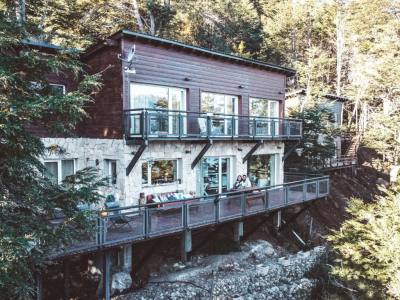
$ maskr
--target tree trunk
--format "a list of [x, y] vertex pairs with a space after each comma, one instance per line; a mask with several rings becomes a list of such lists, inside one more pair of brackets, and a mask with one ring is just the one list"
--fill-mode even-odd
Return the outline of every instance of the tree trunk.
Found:
[[24, 0], [15, 0], [15, 5], [16, 19], [19, 25], [23, 26], [23, 22], [24, 24], [26, 20], [26, 1]]
[[344, 41], [344, 22], [342, 14], [342, 5], [340, 2], [339, 6], [336, 21], [336, 73], [337, 77], [336, 84], [336, 93], [339, 97], [341, 94], [341, 89], [342, 73], [343, 63]]
[[140, 15], [139, 9], [138, 5], [137, 0], [133, 0], [133, 10], [137, 25], [138, 25], [139, 29], [139, 31], [143, 33], [144, 31], [144, 27], [142, 19]]

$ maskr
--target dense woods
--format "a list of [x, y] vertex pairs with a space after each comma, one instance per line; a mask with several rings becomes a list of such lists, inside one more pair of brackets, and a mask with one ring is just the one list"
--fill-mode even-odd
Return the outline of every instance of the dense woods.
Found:
[[[25, 129], [26, 123], [37, 123], [54, 130], [69, 130], [86, 115], [82, 107], [91, 100], [90, 95], [100, 87], [100, 75], [86, 76], [74, 51], [66, 51], [45, 60], [36, 50], [24, 49], [22, 56], [15, 51], [23, 46], [23, 41], [42, 41], [57, 44], [67, 48], [84, 49], [123, 28], [180, 41], [214, 50], [260, 60], [273, 62], [296, 69], [298, 74], [288, 80], [288, 90], [305, 89], [307, 104], [311, 108], [326, 92], [349, 98], [346, 107], [349, 117], [343, 130], [363, 135], [363, 143], [377, 152], [382, 170], [397, 172], [400, 158], [400, 2], [393, 0], [320, 1], [316, 0], [119, 0], [110, 1], [104, 0], [22, 0], [16, 1], [2, 0], [0, 4], [0, 255], [0, 291], [4, 297], [25, 299], [33, 294], [34, 270], [43, 263], [43, 252], [68, 237], [68, 226], [57, 232], [51, 232], [38, 221], [57, 206], [63, 206], [73, 221], [84, 218], [75, 208], [82, 198], [93, 203], [99, 185], [92, 170], [86, 170], [64, 186], [57, 186], [35, 175], [38, 169], [43, 171], [36, 157], [47, 151], [38, 139], [28, 134]], [[357, 201], [350, 206], [349, 211], [356, 221], [347, 224], [330, 238], [338, 255], [338, 266], [333, 273], [350, 286], [364, 291], [366, 295], [383, 297], [387, 291], [391, 297], [399, 297], [399, 282], [398, 215], [386, 215], [399, 209], [396, 188], [375, 201], [384, 203], [369, 207]], [[42, 75], [47, 73], [66, 71], [81, 79], [81, 85], [63, 97], [51, 95]], [[386, 289], [378, 295], [368, 286], [371, 282]], [[359, 253], [375, 255], [371, 260], [363, 260]], [[380, 270], [365, 275], [364, 268], [375, 270], [377, 263]], [[33, 81], [42, 83], [40, 91], [29, 83]], [[392, 231], [376, 230], [377, 226], [392, 228]], [[35, 244], [40, 240], [50, 241], [44, 245]], [[312, 118], [318, 118], [318, 113], [311, 110]], [[27, 73], [21, 74], [21, 66], [27, 68]], [[380, 240], [389, 235], [394, 239]], [[384, 243], [383, 251], [376, 250]], [[371, 221], [369, 227], [361, 226]]]

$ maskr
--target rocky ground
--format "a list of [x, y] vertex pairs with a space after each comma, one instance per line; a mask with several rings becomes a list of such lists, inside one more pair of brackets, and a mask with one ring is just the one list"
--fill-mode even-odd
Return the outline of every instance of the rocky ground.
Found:
[[260, 240], [244, 243], [240, 251], [222, 255], [214, 255], [206, 257], [197, 256], [192, 258], [187, 264], [177, 263], [170, 265], [165, 265], [160, 273], [152, 274], [148, 283], [144, 288], [133, 293], [115, 298], [119, 300], [142, 299], [309, 299], [317, 285], [318, 279], [311, 277], [311, 271], [315, 269], [325, 257], [325, 248], [320, 246], [308, 251], [282, 256], [272, 245], [265, 241]]

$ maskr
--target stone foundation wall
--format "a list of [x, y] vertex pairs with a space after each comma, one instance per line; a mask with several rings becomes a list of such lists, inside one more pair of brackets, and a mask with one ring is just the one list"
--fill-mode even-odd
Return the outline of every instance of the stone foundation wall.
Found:
[[[134, 205], [138, 203], [139, 195], [142, 192], [149, 194], [182, 191], [186, 193], [198, 191], [198, 182], [200, 174], [199, 164], [195, 169], [191, 170], [191, 163], [206, 144], [177, 141], [151, 141], [134, 167], [129, 176], [126, 176], [126, 168], [139, 147], [135, 145], [126, 145], [125, 141], [121, 139], [63, 138], [44, 138], [43, 141], [46, 146], [57, 145], [66, 150], [64, 154], [49, 153], [42, 159], [76, 159], [76, 170], [88, 167], [98, 167], [104, 174], [104, 159], [117, 160], [117, 184], [104, 190], [104, 194], [115, 194], [120, 201], [122, 205]], [[142, 163], [158, 159], [178, 159], [181, 164], [178, 164], [181, 182], [151, 186], [142, 184]], [[215, 142], [207, 152], [204, 157], [219, 156], [230, 157], [232, 163], [231, 182], [235, 181], [237, 174], [247, 174], [247, 163], [242, 163], [243, 158], [254, 145], [254, 143], [225, 141], [226, 142]], [[278, 175], [276, 179], [277, 184], [283, 182], [283, 169], [282, 158], [285, 146], [280, 142], [270, 141], [260, 146], [254, 154], [277, 154]]]

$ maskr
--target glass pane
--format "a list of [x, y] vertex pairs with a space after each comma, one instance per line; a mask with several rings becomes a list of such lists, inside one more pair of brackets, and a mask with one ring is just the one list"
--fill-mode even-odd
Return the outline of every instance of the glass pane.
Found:
[[268, 116], [275, 118], [279, 117], [278, 102], [276, 101], [270, 101], [270, 115]]
[[74, 174], [74, 160], [62, 160], [61, 162], [61, 166], [62, 176], [61, 180], [64, 180], [66, 177]]
[[142, 164], [142, 184], [148, 184], [148, 163], [146, 162]]
[[131, 84], [132, 93], [132, 97], [131, 104], [132, 109], [139, 108], [168, 109], [168, 88], [159, 86], [139, 84]]
[[201, 165], [201, 169], [202, 185], [201, 190], [203, 195], [210, 195], [219, 193], [219, 159], [217, 158], [204, 158]]
[[235, 97], [227, 96], [226, 97], [226, 109], [225, 113], [228, 114], [235, 114], [235, 102], [236, 98]]
[[226, 96], [222, 95], [215, 94], [214, 97], [214, 109], [213, 111], [214, 113], [225, 114], [225, 97]]
[[56, 183], [58, 182], [58, 162], [45, 162], [44, 165], [46, 168], [46, 172], [45, 176], [51, 180]]
[[201, 96], [201, 112], [205, 112], [203, 113], [209, 112], [213, 112], [214, 102], [214, 98], [212, 94], [208, 93], [202, 93]]
[[229, 158], [221, 158], [221, 190], [222, 192], [226, 192], [228, 191], [230, 186], [229, 179]]
[[269, 106], [268, 100], [255, 98], [250, 98], [250, 115], [253, 116], [259, 116], [268, 117], [269, 115]]
[[171, 110], [183, 110], [185, 109], [185, 105], [184, 100], [185, 102], [184, 92], [182, 89], [170, 88], [171, 104]]
[[271, 185], [271, 155], [254, 155], [250, 157], [248, 164], [248, 172], [251, 183], [259, 187], [263, 187]]
[[111, 180], [111, 184], [116, 184], [117, 182], [117, 165], [116, 161], [111, 161], [110, 172], [112, 173], [110, 174]]
[[65, 87], [64, 85], [52, 84], [50, 84], [50, 93], [55, 96], [62, 96], [64, 95]]
[[151, 169], [151, 184], [156, 184], [171, 183], [177, 181], [177, 161], [175, 160], [162, 160], [158, 161], [154, 161], [152, 164]]

